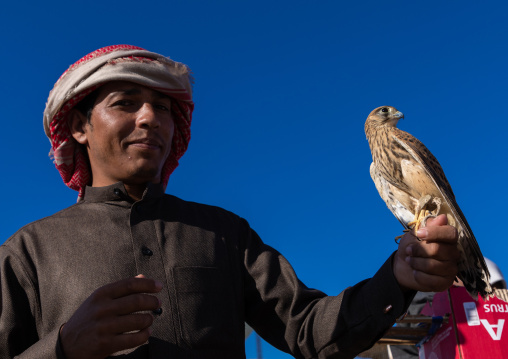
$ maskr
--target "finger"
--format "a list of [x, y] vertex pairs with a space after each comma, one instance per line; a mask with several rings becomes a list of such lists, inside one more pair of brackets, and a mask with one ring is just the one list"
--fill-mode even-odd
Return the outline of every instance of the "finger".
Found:
[[449, 261], [456, 262], [460, 257], [460, 252], [455, 244], [442, 243], [430, 242], [420, 242], [411, 244], [406, 247], [405, 252], [408, 257], [431, 258], [435, 260], [444, 261]]
[[158, 309], [161, 305], [160, 300], [156, 297], [152, 295], [146, 294], [132, 294], [114, 300], [109, 303], [110, 308], [111, 312], [120, 315], [125, 315], [137, 312], [146, 311], [152, 311]]
[[111, 339], [109, 348], [109, 353], [107, 353], [107, 356], [119, 351], [127, 349], [135, 348], [142, 345], [147, 342], [150, 336], [152, 331], [150, 327], [141, 330], [136, 332], [130, 333], [121, 334], [117, 335]]
[[401, 244], [405, 244], [401, 248], [403, 251], [402, 257], [412, 257], [431, 258], [443, 261], [458, 261], [460, 257], [460, 252], [456, 244], [456, 231], [453, 227], [447, 228], [442, 231], [445, 233], [440, 235], [445, 239], [434, 240], [435, 233], [430, 232], [429, 240], [417, 241], [414, 237], [407, 235], [402, 239]]
[[455, 261], [444, 261], [430, 258], [407, 257], [406, 261], [410, 266], [414, 270], [431, 275], [444, 277], [455, 278], [458, 269]]
[[453, 244], [457, 243], [458, 237], [458, 233], [456, 229], [452, 226], [446, 225], [439, 226], [432, 226], [421, 228], [417, 231], [417, 235], [419, 239], [424, 240], [428, 242], [439, 242]]
[[104, 297], [113, 299], [123, 297], [130, 294], [139, 293], [155, 293], [159, 292], [162, 288], [162, 283], [148, 278], [134, 277], [121, 280], [120, 281], [108, 284], [96, 290], [95, 295], [100, 297]]
[[443, 291], [449, 288], [453, 284], [454, 276], [441, 276], [429, 274], [424, 272], [415, 270], [413, 273], [415, 281], [417, 282], [420, 287], [419, 291], [434, 292], [438, 292]]
[[153, 324], [154, 319], [153, 315], [146, 313], [137, 313], [133, 314], [125, 315], [112, 318], [107, 324], [109, 333], [120, 334], [143, 330], [149, 327]]
[[446, 214], [442, 214], [436, 217], [429, 217], [426, 223], [426, 226], [439, 226], [446, 225], [448, 224], [448, 220]]

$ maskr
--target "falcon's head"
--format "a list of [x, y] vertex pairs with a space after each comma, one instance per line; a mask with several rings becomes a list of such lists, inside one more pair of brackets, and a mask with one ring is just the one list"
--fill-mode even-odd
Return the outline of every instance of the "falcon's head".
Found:
[[400, 119], [404, 117], [403, 113], [399, 111], [395, 108], [390, 106], [382, 106], [373, 110], [369, 115], [366, 122], [366, 126], [368, 124], [374, 126], [383, 126], [396, 127], [397, 123]]

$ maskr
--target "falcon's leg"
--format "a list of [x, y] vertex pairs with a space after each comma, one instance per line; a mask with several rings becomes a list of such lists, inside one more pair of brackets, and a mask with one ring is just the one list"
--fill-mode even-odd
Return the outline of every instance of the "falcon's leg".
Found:
[[441, 206], [441, 198], [433, 197], [429, 195], [426, 195], [419, 199], [415, 212], [415, 219], [407, 224], [414, 230], [414, 235], [421, 228], [426, 226], [427, 219], [431, 217], [435, 217], [439, 214]]
[[415, 235], [416, 231], [421, 227], [421, 222], [425, 216], [425, 210], [426, 206], [432, 198], [432, 196], [428, 195], [424, 195], [419, 199], [415, 209], [415, 216], [413, 220], [407, 224], [408, 227], [412, 227], [414, 230]]
[[416, 232], [422, 227], [424, 227], [424, 223], [430, 214], [430, 213], [428, 210], [424, 209], [422, 209], [419, 213], [417, 220], [414, 224], [414, 233], [416, 236]]
[[441, 204], [441, 199], [437, 197], [434, 197], [431, 202], [434, 206], [433, 208], [430, 212], [426, 211], [427, 212], [420, 222], [421, 226], [418, 228], [425, 227], [426, 225], [426, 221], [427, 223], [428, 218], [434, 218], [438, 216], [440, 212]]

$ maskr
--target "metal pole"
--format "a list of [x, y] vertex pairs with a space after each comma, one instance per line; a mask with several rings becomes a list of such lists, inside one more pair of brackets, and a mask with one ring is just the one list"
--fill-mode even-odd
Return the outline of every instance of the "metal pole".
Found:
[[257, 355], [257, 359], [263, 359], [262, 352], [262, 343], [261, 338], [256, 332], [256, 339]]

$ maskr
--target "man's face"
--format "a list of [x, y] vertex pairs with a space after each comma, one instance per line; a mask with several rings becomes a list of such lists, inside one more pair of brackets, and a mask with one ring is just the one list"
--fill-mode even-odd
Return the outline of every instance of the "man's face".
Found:
[[100, 88], [91, 116], [89, 123], [82, 119], [82, 134], [78, 141], [86, 146], [92, 171], [93, 181], [93, 186], [105, 186], [121, 181], [127, 184], [143, 184], [149, 182], [156, 183], [160, 182], [162, 168], [170, 152], [174, 129], [174, 123], [171, 112], [171, 100], [168, 96], [143, 86], [128, 82], [117, 81], [108, 83]]

